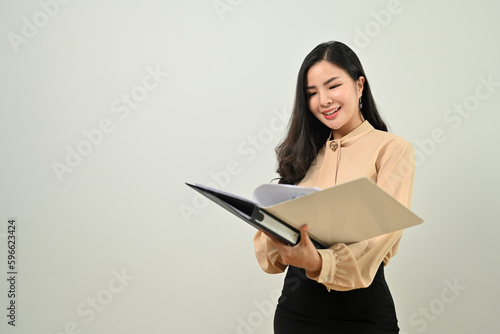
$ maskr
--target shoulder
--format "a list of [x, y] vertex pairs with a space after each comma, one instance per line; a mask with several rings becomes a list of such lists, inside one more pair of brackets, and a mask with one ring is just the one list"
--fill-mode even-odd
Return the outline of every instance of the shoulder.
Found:
[[405, 139], [395, 134], [375, 129], [368, 134], [368, 135], [364, 137], [365, 144], [371, 147], [372, 151], [376, 151], [379, 159], [387, 158], [391, 156], [400, 157], [405, 157], [408, 159], [413, 159], [414, 153], [413, 145]]
[[375, 129], [370, 133], [370, 140], [373, 140], [383, 146], [390, 147], [395, 149], [399, 148], [400, 149], [404, 149], [413, 148], [412, 144], [405, 139], [395, 134]]

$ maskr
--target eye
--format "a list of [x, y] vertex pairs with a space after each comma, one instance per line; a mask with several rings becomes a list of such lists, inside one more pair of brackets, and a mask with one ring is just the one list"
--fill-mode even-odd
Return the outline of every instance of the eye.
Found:
[[338, 85], [334, 85], [330, 87], [329, 88], [329, 89], [333, 89], [340, 86], [340, 84]]
[[310, 97], [311, 97], [317, 94], [316, 92], [307, 92], [307, 96]]

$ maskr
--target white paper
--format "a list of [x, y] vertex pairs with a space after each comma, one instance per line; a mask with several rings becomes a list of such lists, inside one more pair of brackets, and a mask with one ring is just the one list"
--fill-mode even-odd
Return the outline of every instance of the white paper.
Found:
[[263, 207], [267, 207], [281, 203], [313, 193], [322, 190], [319, 188], [305, 187], [299, 186], [280, 184], [263, 184], [256, 188], [253, 194], [253, 201]]

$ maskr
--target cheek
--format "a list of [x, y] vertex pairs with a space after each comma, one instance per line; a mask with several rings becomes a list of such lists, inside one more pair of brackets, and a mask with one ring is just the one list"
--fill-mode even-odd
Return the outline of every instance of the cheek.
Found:
[[337, 101], [344, 103], [346, 102], [346, 96], [345, 92], [340, 90], [337, 90], [333, 92], [332, 97], [333, 98]]

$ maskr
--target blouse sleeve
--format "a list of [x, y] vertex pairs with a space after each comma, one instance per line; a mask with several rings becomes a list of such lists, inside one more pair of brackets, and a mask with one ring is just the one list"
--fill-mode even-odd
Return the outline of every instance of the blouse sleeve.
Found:
[[[382, 261], [385, 266], [397, 252], [399, 243], [402, 235], [402, 231], [397, 231], [360, 242], [349, 244], [338, 243], [327, 249], [318, 250], [322, 259], [322, 270], [314, 273], [306, 271], [308, 277], [321, 283], [331, 290], [343, 291], [366, 287], [370, 285]], [[415, 172], [414, 153], [413, 148], [410, 143], [400, 140], [391, 143], [381, 150], [376, 163], [377, 175], [377, 184], [404, 205], [409, 208], [411, 204]]]
[[262, 269], [267, 273], [271, 274], [282, 273], [287, 267], [287, 265], [284, 265], [278, 250], [270, 238], [260, 231], [258, 231], [254, 237], [254, 247], [257, 260]]

